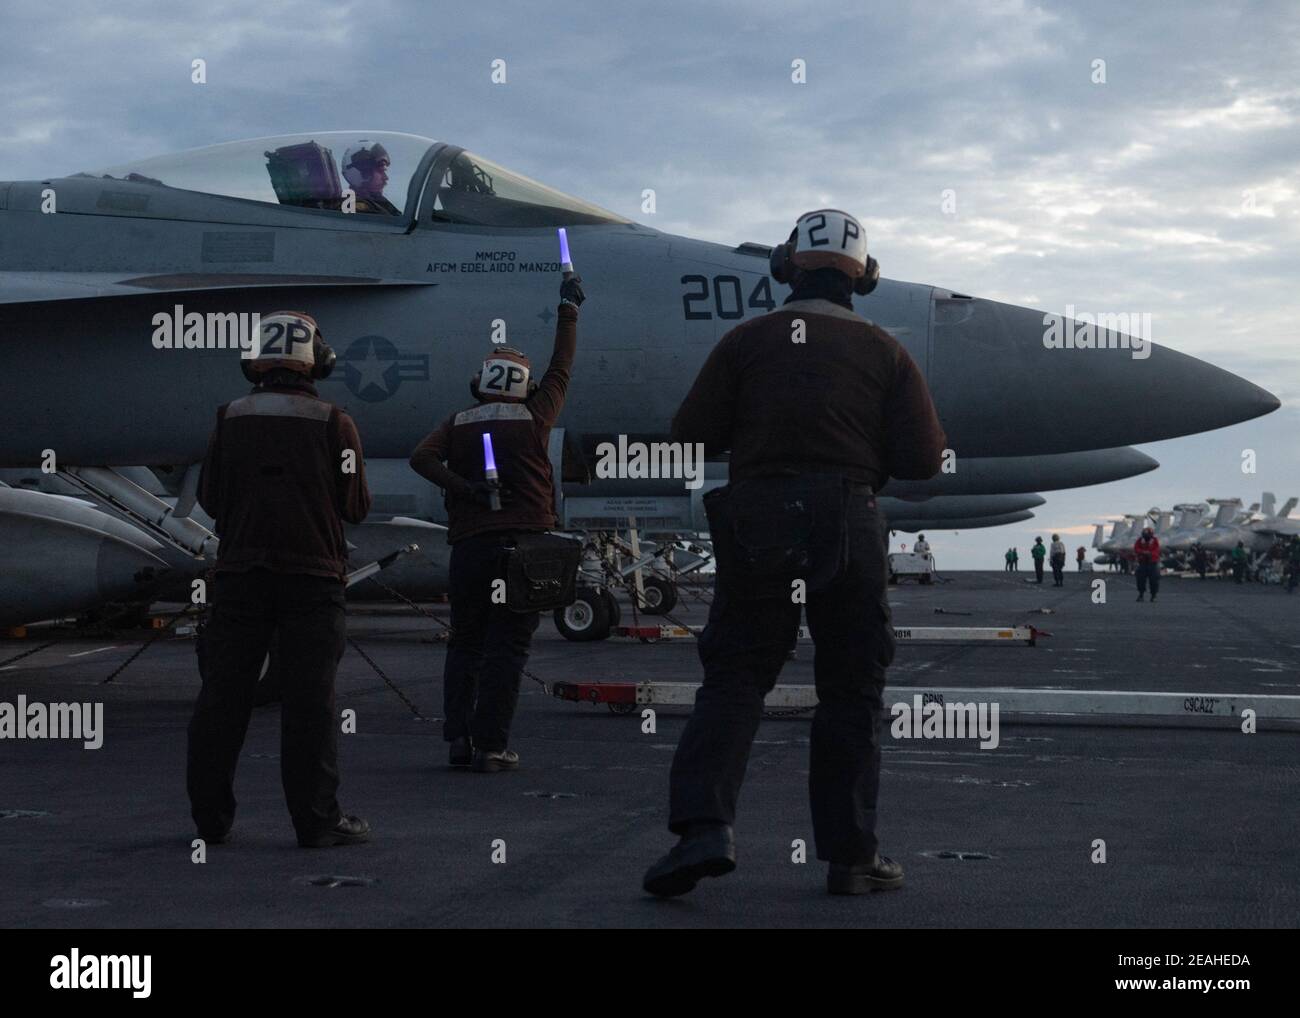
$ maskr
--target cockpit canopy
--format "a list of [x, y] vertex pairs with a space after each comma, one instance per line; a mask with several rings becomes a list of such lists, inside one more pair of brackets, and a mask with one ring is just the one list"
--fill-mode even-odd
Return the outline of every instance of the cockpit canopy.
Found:
[[[392, 132], [322, 132], [241, 141], [190, 150], [113, 167], [90, 175], [291, 207], [402, 218], [418, 214], [425, 222], [502, 227], [535, 227], [628, 222], [606, 210], [543, 185], [459, 148], [414, 135]], [[424, 201], [420, 202], [427, 178], [430, 185]]]

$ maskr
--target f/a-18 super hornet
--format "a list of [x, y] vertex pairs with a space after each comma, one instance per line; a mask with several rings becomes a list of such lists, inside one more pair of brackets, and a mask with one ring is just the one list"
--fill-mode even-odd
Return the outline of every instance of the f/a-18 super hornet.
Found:
[[[665, 440], [672, 415], [716, 340], [739, 321], [775, 309], [782, 298], [769, 270], [767, 244], [721, 245], [664, 233], [518, 174], [454, 144], [399, 133], [323, 132], [229, 143], [62, 177], [0, 183], [0, 392], [7, 424], [0, 432], [0, 467], [52, 465], [102, 507], [126, 511], [156, 540], [189, 557], [211, 553], [211, 536], [192, 518], [194, 475], [218, 406], [244, 391], [235, 342], [252, 315], [286, 307], [309, 310], [338, 354], [338, 369], [320, 385], [323, 397], [347, 406], [362, 434], [379, 520], [407, 516], [423, 483], [404, 466], [409, 453], [437, 419], [466, 402], [465, 382], [492, 341], [504, 339], [543, 361], [551, 343], [559, 260], [555, 228], [563, 227], [592, 297], [583, 310], [578, 360], [553, 450], [558, 475], [573, 483], [588, 478], [595, 447], [618, 436]], [[1154, 344], [1138, 358], [1125, 337], [1102, 331], [1089, 344], [1048, 343], [1043, 312], [886, 277], [854, 307], [895, 335], [925, 373], [955, 457], [956, 470], [897, 492], [906, 497], [1040, 491], [1031, 463], [1068, 454], [1089, 480], [1070, 481], [1071, 460], [1057, 462], [1059, 488], [1138, 473], [1131, 456], [1088, 455], [1230, 425], [1275, 410], [1278, 400], [1243, 378]], [[988, 493], [962, 488], [963, 463], [1020, 460], [1026, 480]], [[152, 495], [115, 470], [143, 463], [176, 482], [171, 503]], [[0, 607], [23, 603], [5, 560], [17, 542], [0, 535]], [[0, 497], [0, 514], [32, 513], [33, 505], [9, 506]], [[54, 540], [28, 525], [28, 541]]]

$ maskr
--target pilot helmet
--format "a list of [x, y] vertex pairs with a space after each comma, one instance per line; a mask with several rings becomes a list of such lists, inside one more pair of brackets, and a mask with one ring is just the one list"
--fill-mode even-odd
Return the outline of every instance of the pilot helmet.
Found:
[[391, 157], [382, 144], [377, 142], [372, 145], [368, 144], [363, 140], [360, 144], [351, 147], [346, 150], [343, 161], [343, 175], [349, 186], [355, 189], [363, 186], [374, 173], [381, 160], [387, 160], [391, 166]]

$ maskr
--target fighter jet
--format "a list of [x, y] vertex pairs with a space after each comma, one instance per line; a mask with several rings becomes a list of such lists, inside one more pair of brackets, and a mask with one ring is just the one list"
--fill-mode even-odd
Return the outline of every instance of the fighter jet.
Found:
[[[543, 363], [550, 348], [559, 264], [555, 228], [566, 227], [575, 265], [589, 284], [571, 393], [552, 453], [559, 477], [585, 480], [596, 444], [622, 434], [649, 441], [665, 437], [671, 416], [716, 340], [738, 322], [775, 309], [782, 295], [770, 276], [766, 244], [721, 245], [663, 233], [528, 178], [454, 144], [399, 133], [319, 132], [224, 144], [57, 178], [0, 183], [0, 397], [10, 416], [0, 435], [0, 466], [31, 466], [48, 456], [92, 498], [125, 491], [103, 469], [143, 464], [175, 471], [186, 486], [164, 518], [146, 501], [122, 505], [155, 539], [200, 556], [209, 540], [189, 525], [195, 471], [214, 421], [214, 408], [246, 390], [237, 361], [251, 315], [285, 307], [309, 309], [338, 353], [338, 369], [320, 385], [323, 396], [346, 406], [360, 427], [371, 472], [387, 459], [397, 470], [434, 422], [467, 402], [464, 383], [493, 339], [504, 339]], [[925, 373], [956, 458], [956, 471], [899, 495], [990, 494], [947, 479], [980, 460], [1110, 451], [1099, 459], [1134, 461], [1114, 450], [1237, 423], [1277, 409], [1273, 395], [1221, 369], [1160, 346], [1138, 359], [1125, 338], [1102, 330], [1091, 348], [1056, 348], [1045, 342], [1049, 315], [924, 284], [886, 278], [854, 307], [897, 337]], [[1015, 393], [1016, 413], [1006, 413], [1007, 393]], [[1112, 410], [1094, 413], [1101, 392]]]
[[1261, 505], [1262, 519], [1249, 524], [1251, 530], [1267, 537], [1288, 537], [1300, 534], [1300, 519], [1292, 518], [1290, 514], [1300, 500], [1295, 497], [1289, 498], [1280, 511], [1274, 512], [1275, 496], [1270, 492], [1265, 492]]
[[[182, 306], [185, 316], [263, 311], [275, 306], [308, 306], [340, 353], [341, 369], [322, 388], [353, 411], [372, 457], [405, 458], [438, 412], [464, 403], [464, 383], [501, 319], [511, 341], [538, 355], [548, 350], [558, 264], [555, 227], [567, 226], [575, 263], [598, 296], [584, 309], [579, 356], [565, 423], [585, 443], [608, 434], [661, 434], [708, 351], [732, 324], [778, 306], [763, 244], [729, 247], [662, 233], [537, 183], [457, 146], [403, 134], [331, 132], [230, 143], [58, 179], [0, 184], [0, 297], [7, 334], [30, 337], [8, 346], [0, 391], [15, 420], [0, 438], [0, 458], [9, 466], [31, 463], [47, 446], [73, 464], [192, 463], [202, 456], [214, 407], [245, 388], [229, 350], [157, 349], [153, 316]], [[1139, 360], [1127, 349], [1057, 349], [1044, 346], [1044, 313], [958, 294], [935, 286], [884, 279], [858, 309], [894, 334], [924, 369], [957, 457], [1035, 456], [1155, 441], [1236, 423], [1276, 409], [1275, 397], [1228, 372], [1159, 346]], [[364, 144], [382, 147], [389, 159], [385, 194], [398, 213], [346, 212], [340, 154]], [[1089, 412], [1097, 392], [1106, 392], [1112, 413]], [[1005, 413], [1006, 393], [1017, 393], [1016, 413]], [[55, 409], [51, 415], [22, 412], [38, 405]]]
[[1227, 499], [1208, 499], [1209, 504], [1219, 507], [1216, 516], [1211, 526], [1200, 540], [1203, 547], [1213, 552], [1230, 553], [1240, 541], [1250, 553], [1266, 551], [1273, 544], [1273, 537], [1252, 530], [1253, 514], [1259, 507], [1258, 502], [1248, 510], [1242, 510], [1242, 501], [1238, 498]]
[[1133, 557], [1133, 545], [1141, 533], [1142, 528], [1149, 523], [1146, 515], [1126, 514], [1123, 519], [1115, 524], [1110, 535], [1100, 546], [1100, 550], [1108, 557], [1107, 561]]
[[1162, 549], [1177, 554], [1188, 550], [1203, 536], [1205, 516], [1208, 508], [1204, 503], [1183, 503], [1173, 506], [1180, 514], [1177, 525], [1167, 534], [1161, 538]]

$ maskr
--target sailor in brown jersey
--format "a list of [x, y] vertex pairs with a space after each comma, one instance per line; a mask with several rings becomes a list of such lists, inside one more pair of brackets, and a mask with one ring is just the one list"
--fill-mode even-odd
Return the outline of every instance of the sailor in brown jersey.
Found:
[[704, 876], [721, 876], [736, 866], [732, 829], [739, 790], [764, 703], [795, 640], [803, 607], [816, 647], [814, 666], [818, 701], [811, 732], [810, 796], [818, 858], [830, 863], [827, 888], [835, 894], [901, 887], [902, 867], [879, 855], [875, 827], [885, 672], [895, 651], [886, 592], [886, 523], [876, 509], [875, 494], [889, 477], [924, 480], [938, 471], [946, 440], [923, 377], [905, 349], [887, 333], [854, 313], [850, 295], [871, 293], [879, 273], [858, 220], [838, 210], [821, 210], [801, 216], [788, 242], [772, 251], [772, 276], [794, 290], [781, 309], [736, 326], [713, 349], [673, 422], [673, 441], [703, 442], [706, 454], [730, 453], [729, 484], [705, 497], [717, 563], [716, 594], [698, 647], [705, 675], [671, 770], [669, 827], [682, 840], [645, 874], [644, 888], [659, 897], [686, 893]]
[[[520, 351], [504, 348], [493, 350], [471, 382], [471, 392], [479, 404], [449, 416], [421, 442], [410, 458], [411, 468], [444, 490], [449, 521], [451, 630], [444, 670], [444, 734], [451, 766], [471, 766], [481, 773], [514, 770], [519, 756], [507, 746], [521, 679], [539, 617], [538, 612], [515, 613], [493, 599], [493, 585], [505, 577], [504, 560], [518, 533], [542, 532], [556, 525], [554, 483], [548, 450], [550, 432], [563, 408], [575, 352], [578, 308], [585, 298], [578, 276], [562, 282], [553, 355], [540, 384], [532, 380], [529, 361]], [[499, 480], [498, 491], [485, 477], [484, 434], [490, 434]], [[500, 507], [493, 507], [493, 495], [499, 495]]]
[[214, 520], [220, 541], [209, 622], [201, 639], [202, 687], [189, 728], [187, 784], [194, 818], [203, 839], [224, 842], [235, 817], [234, 774], [252, 710], [259, 673], [273, 641], [278, 639], [282, 701], [281, 773], [286, 798], [300, 846], [323, 847], [365, 841], [370, 829], [364, 820], [342, 814], [336, 797], [338, 782], [334, 676], [345, 645], [344, 582], [347, 554], [342, 522], [362, 523], [370, 508], [359, 435], [349, 415], [319, 398], [311, 380], [328, 376], [335, 359], [311, 316], [298, 312], [278, 312], [262, 317], [258, 357], [241, 362], [245, 373], [257, 385], [249, 395], [220, 407], [199, 480], [197, 501]]

